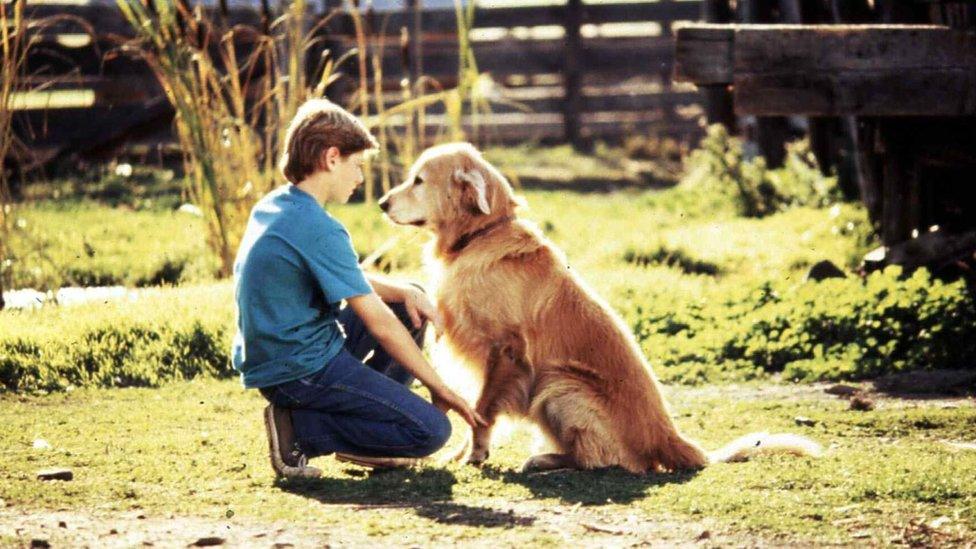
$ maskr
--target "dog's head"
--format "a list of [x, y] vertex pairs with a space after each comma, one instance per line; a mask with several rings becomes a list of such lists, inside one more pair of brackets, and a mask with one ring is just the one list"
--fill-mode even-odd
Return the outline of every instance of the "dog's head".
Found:
[[378, 203], [390, 220], [398, 224], [426, 227], [437, 232], [462, 229], [495, 219], [513, 215], [519, 203], [508, 183], [498, 170], [485, 161], [475, 147], [467, 143], [452, 143], [428, 148], [411, 167], [404, 182], [391, 190]]

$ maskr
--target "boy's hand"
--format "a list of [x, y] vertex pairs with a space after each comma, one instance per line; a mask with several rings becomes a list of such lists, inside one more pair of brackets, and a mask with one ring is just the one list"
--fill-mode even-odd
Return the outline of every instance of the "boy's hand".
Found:
[[436, 307], [424, 292], [416, 288], [411, 288], [404, 290], [404, 303], [406, 310], [412, 321], [414, 328], [419, 328], [424, 320], [429, 320], [434, 326], [436, 333], [440, 334], [442, 330], [442, 324], [441, 319]]
[[489, 424], [476, 412], [469, 406], [467, 402], [453, 391], [446, 387], [437, 391], [431, 391], [433, 404], [446, 413], [450, 410], [457, 412], [472, 428], [485, 427]]

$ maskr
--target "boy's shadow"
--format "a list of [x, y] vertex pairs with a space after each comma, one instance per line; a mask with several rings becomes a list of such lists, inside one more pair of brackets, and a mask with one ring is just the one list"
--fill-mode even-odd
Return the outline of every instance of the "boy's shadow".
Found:
[[[357, 470], [363, 476], [356, 478], [333, 478], [276, 480], [276, 486], [281, 489], [326, 504], [359, 504], [363, 509], [378, 508], [413, 508], [418, 515], [441, 523], [491, 527], [533, 524], [535, 517], [518, 515], [510, 511], [497, 511], [489, 507], [479, 507], [453, 503], [454, 487], [458, 482], [453, 472], [447, 469], [425, 468], [364, 472]], [[540, 473], [524, 473], [491, 465], [481, 467], [481, 475], [486, 478], [527, 487], [535, 498], [545, 499], [554, 498], [570, 504], [601, 505], [612, 503], [629, 503], [644, 497], [650, 488], [689, 481], [696, 475], [695, 471], [664, 474], [635, 475], [618, 468], [591, 471], [563, 470]]]
[[511, 511], [500, 511], [487, 507], [481, 507], [452, 503], [453, 488], [457, 481], [453, 473], [443, 469], [428, 468], [419, 470], [403, 469], [366, 473], [360, 478], [279, 479], [274, 484], [282, 490], [327, 504], [354, 504], [363, 509], [394, 508], [413, 509], [418, 515], [443, 524], [453, 524], [482, 527], [508, 527], [534, 524], [535, 517], [518, 514]]
[[684, 483], [693, 479], [699, 471], [687, 471], [672, 473], [649, 473], [641, 475], [630, 473], [620, 468], [612, 468], [586, 471], [566, 469], [539, 473], [523, 473], [517, 470], [505, 469], [490, 465], [484, 465], [481, 473], [486, 477], [521, 485], [529, 489], [535, 498], [556, 498], [565, 503], [589, 505], [601, 505], [619, 503], [629, 503], [643, 498], [649, 488]]

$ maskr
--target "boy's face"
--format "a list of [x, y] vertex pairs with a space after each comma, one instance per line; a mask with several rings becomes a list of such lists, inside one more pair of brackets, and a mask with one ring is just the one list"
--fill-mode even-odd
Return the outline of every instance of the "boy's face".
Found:
[[331, 162], [332, 182], [333, 180], [331, 196], [333, 202], [346, 204], [357, 187], [364, 181], [363, 169], [364, 155], [362, 151], [348, 155], [340, 155]]

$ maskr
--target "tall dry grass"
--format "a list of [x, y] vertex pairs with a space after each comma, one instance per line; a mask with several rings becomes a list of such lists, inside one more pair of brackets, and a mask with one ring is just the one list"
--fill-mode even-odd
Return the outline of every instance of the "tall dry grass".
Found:
[[[115, 0], [136, 34], [127, 47], [140, 53], [152, 69], [176, 111], [175, 126], [183, 153], [190, 197], [205, 214], [208, 245], [218, 257], [222, 276], [230, 275], [236, 250], [253, 203], [279, 183], [274, 167], [287, 123], [305, 99], [324, 96], [346, 61], [356, 58], [357, 91], [346, 106], [359, 114], [378, 137], [382, 147], [374, 166], [366, 166], [366, 200], [375, 199], [375, 171], [379, 172], [381, 191], [390, 189], [395, 167], [410, 164], [425, 144], [424, 110], [438, 103], [444, 104], [450, 120], [448, 132], [438, 134], [438, 139], [464, 140], [463, 118], [466, 104], [474, 115], [486, 102], [479, 100], [479, 76], [468, 36], [475, 8], [456, 3], [459, 43], [458, 87], [446, 89], [423, 77], [403, 85], [401, 101], [391, 107], [387, 107], [382, 68], [385, 32], [368, 29], [361, 6], [355, 0], [347, 0], [345, 8], [353, 23], [357, 48], [334, 60], [328, 51], [317, 61], [316, 82], [309, 82], [306, 71], [319, 31], [334, 13], [318, 19], [310, 14], [306, 0], [291, 1], [285, 13], [271, 24], [269, 34], [241, 24], [228, 29], [199, 6], [191, 11], [179, 0]], [[249, 43], [247, 48], [234, 48], [240, 41]], [[248, 51], [245, 59], [238, 59], [238, 51]]]
[[[136, 33], [136, 41], [128, 46], [138, 49], [155, 74], [176, 112], [175, 126], [183, 153], [190, 197], [202, 210], [206, 221], [208, 246], [218, 255], [221, 275], [226, 276], [231, 273], [234, 258], [249, 212], [255, 201], [277, 185], [274, 166], [285, 125], [300, 105], [316, 91], [322, 92], [332, 77], [330, 64], [311, 89], [305, 75], [305, 57], [315, 29], [305, 29], [306, 0], [296, 0], [290, 4], [286, 13], [272, 24], [270, 35], [243, 24], [226, 29], [199, 6], [189, 11], [182, 2], [171, 0], [117, 0], [118, 6]], [[246, 59], [239, 59], [237, 45], [248, 44]]]
[[13, 97], [20, 87], [28, 50], [27, 22], [24, 16], [25, 0], [16, 0], [12, 3], [0, 2], [0, 47], [2, 51], [0, 62], [0, 161], [4, 162], [0, 169], [0, 310], [4, 309], [3, 289], [9, 286], [10, 267], [11, 263], [7, 247], [12, 229], [13, 201], [10, 188], [8, 170], [5, 161], [14, 146], [16, 138], [12, 126], [14, 112], [13, 105]]
[[[461, 141], [472, 138], [465, 129], [465, 116], [471, 121], [471, 131], [477, 132], [479, 116], [490, 111], [490, 98], [494, 85], [489, 76], [479, 72], [473, 47], [469, 37], [474, 19], [475, 2], [465, 5], [455, 0], [454, 5], [458, 42], [458, 67], [455, 87], [447, 88], [428, 75], [418, 74], [413, 79], [405, 78], [400, 81], [399, 102], [387, 107], [383, 85], [382, 59], [386, 45], [384, 38], [387, 34], [384, 30], [371, 37], [363, 34], [362, 14], [357, 2], [350, 0], [348, 6], [357, 34], [357, 45], [370, 48], [370, 53], [359, 57], [371, 59], [373, 70], [372, 94], [374, 107], [371, 114], [364, 117], [367, 126], [375, 132], [383, 146], [378, 158], [380, 163], [381, 187], [385, 193], [393, 183], [391, 166], [410, 166], [426, 145], [447, 141]], [[410, 74], [410, 41], [421, 39], [401, 29], [400, 42], [401, 56], [404, 61], [403, 72]], [[434, 128], [428, 127], [427, 109], [439, 104], [443, 105], [447, 122], [445, 126]], [[360, 98], [370, 89], [361, 70]], [[367, 101], [360, 109], [363, 114], [367, 112]]]

